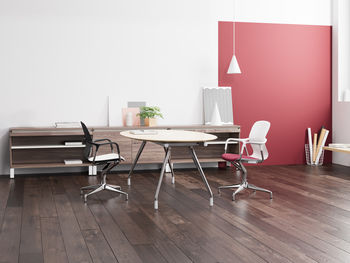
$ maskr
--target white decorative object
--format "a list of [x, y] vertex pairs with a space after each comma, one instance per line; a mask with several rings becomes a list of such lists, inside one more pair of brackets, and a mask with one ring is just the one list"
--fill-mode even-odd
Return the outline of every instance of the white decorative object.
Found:
[[212, 115], [210, 125], [221, 125], [224, 123], [221, 120], [221, 118], [217, 103], [216, 102], [212, 113]]
[[234, 0], [234, 4], [233, 19], [233, 55], [228, 69], [227, 74], [241, 74], [241, 71], [236, 57], [235, 50], [235, 15], [236, 4], [236, 0]]
[[215, 105], [216, 103], [220, 115], [221, 121], [223, 125], [231, 125], [234, 123], [232, 102], [231, 87], [203, 87], [203, 99], [204, 121], [205, 124], [211, 124], [212, 120], [212, 117]]
[[133, 113], [131, 112], [127, 112], [126, 115], [126, 126], [130, 127], [133, 126]]

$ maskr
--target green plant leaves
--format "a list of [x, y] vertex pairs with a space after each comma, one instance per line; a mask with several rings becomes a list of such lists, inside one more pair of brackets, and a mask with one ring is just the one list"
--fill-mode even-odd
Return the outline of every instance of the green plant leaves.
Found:
[[163, 118], [163, 116], [161, 112], [160, 113], [160, 108], [156, 106], [152, 106], [148, 107], [147, 106], [144, 106], [140, 107], [140, 113], [137, 114], [137, 116], [141, 116], [139, 117], [143, 119], [148, 118], [154, 118], [158, 117]]

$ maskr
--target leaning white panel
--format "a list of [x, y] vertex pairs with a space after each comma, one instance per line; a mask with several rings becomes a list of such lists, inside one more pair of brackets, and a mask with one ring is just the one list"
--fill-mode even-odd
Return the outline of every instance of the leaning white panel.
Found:
[[213, 112], [215, 108], [215, 104], [217, 103], [222, 123], [223, 124], [234, 124], [233, 115], [232, 98], [231, 91], [231, 87], [203, 87], [203, 101], [204, 119], [204, 123], [210, 125]]

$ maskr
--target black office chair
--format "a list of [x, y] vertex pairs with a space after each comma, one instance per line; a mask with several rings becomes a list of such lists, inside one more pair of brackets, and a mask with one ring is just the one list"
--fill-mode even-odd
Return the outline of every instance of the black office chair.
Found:
[[[103, 190], [108, 190], [122, 194], [126, 195], [126, 200], [128, 200], [128, 194], [122, 191], [120, 186], [108, 184], [106, 182], [106, 176], [109, 171], [121, 162], [125, 160], [120, 154], [120, 152], [118, 144], [108, 139], [101, 139], [93, 141], [88, 129], [82, 121], [81, 124], [84, 134], [84, 143], [86, 146], [84, 150], [84, 156], [86, 160], [94, 165], [104, 165], [104, 166], [101, 172], [101, 180], [100, 184], [87, 186], [81, 188], [81, 194], [84, 195], [84, 201], [87, 202], [87, 197]], [[106, 154], [98, 155], [98, 151], [100, 146], [110, 145], [111, 153]], [[84, 190], [93, 190], [85, 195]]]

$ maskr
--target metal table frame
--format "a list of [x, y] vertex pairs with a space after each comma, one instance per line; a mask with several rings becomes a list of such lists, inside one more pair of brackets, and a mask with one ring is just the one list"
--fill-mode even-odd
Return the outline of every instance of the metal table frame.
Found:
[[[177, 143], [171, 142], [172, 143], [161, 142], [149, 141], [151, 142], [163, 146], [165, 153], [164, 161], [163, 162], [158, 183], [155, 195], [154, 202], [154, 209], [158, 210], [158, 197], [165, 171], [166, 165], [169, 164], [171, 170], [172, 176], [172, 183], [175, 184], [175, 177], [173, 169], [171, 162], [171, 147], [188, 147], [190, 151], [193, 161], [196, 166], [203, 181], [209, 194], [210, 199], [209, 200], [209, 205], [213, 207], [213, 194], [208, 182], [203, 171], [194, 149], [194, 147], [199, 145], [199, 143], [189, 142], [175, 142]], [[132, 165], [128, 176], [127, 183], [130, 187], [131, 183], [131, 176], [137, 163], [140, 156], [147, 142], [147, 141], [143, 140], [135, 159]]]

